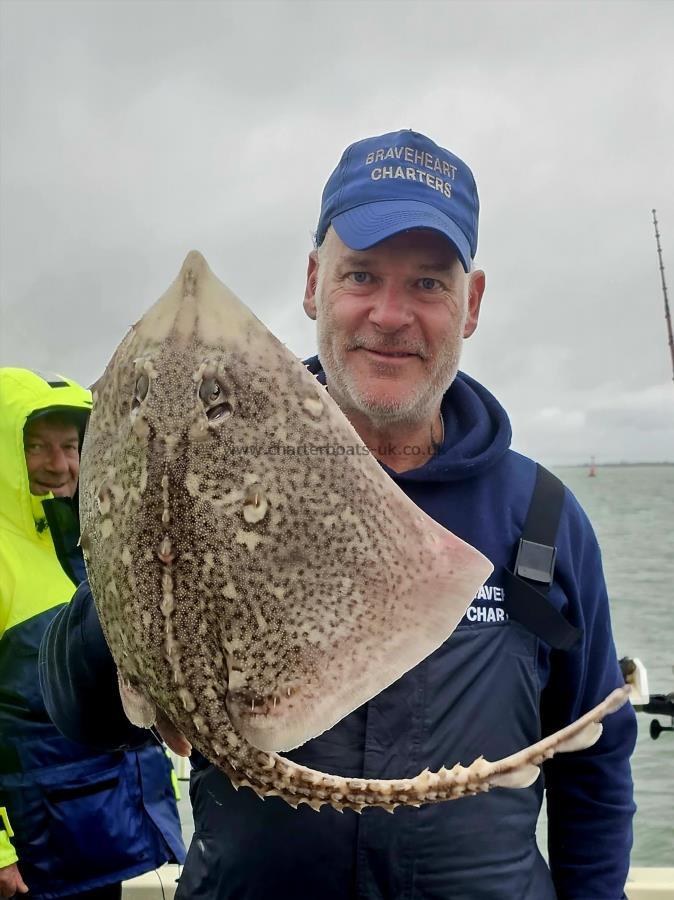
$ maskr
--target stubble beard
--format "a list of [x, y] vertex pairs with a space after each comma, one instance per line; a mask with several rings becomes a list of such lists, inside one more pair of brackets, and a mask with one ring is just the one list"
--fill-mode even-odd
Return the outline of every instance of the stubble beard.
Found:
[[[427, 375], [417, 383], [412, 391], [400, 397], [387, 397], [375, 389], [369, 391], [363, 387], [348, 362], [350, 354], [357, 353], [359, 348], [405, 352], [416, 352], [423, 359], [427, 359], [427, 349], [423, 346], [390, 337], [364, 338], [358, 335], [341, 347], [330, 319], [324, 308], [317, 322], [317, 337], [319, 357], [325, 373], [327, 385], [331, 395], [347, 415], [350, 409], [365, 415], [375, 427], [389, 427], [393, 424], [416, 425], [425, 422], [436, 413], [444, 394], [455, 379], [459, 367], [465, 318], [437, 351], [435, 358], [427, 369]], [[385, 377], [386, 364], [382, 362], [382, 376]]]

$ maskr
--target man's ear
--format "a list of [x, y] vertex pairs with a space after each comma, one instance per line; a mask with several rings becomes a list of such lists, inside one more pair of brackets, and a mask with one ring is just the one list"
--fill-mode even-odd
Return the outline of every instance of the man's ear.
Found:
[[313, 250], [309, 255], [306, 282], [303, 306], [306, 313], [311, 319], [315, 320], [317, 316], [316, 303], [316, 292], [319, 264], [317, 251]]
[[480, 270], [476, 270], [470, 273], [470, 277], [468, 292], [468, 309], [466, 321], [463, 334], [464, 339], [469, 337], [476, 331], [481, 305], [481, 301], [485, 290], [486, 278], [484, 271]]

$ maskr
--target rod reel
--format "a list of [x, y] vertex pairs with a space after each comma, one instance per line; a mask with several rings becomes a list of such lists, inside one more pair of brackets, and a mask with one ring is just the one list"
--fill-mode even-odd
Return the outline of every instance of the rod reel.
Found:
[[648, 679], [646, 668], [638, 658], [623, 657], [619, 662], [625, 683], [632, 687], [630, 699], [635, 711], [667, 718], [671, 721], [671, 725], [662, 725], [658, 719], [652, 719], [649, 728], [650, 737], [654, 740], [658, 739], [662, 732], [674, 732], [674, 691], [667, 694], [649, 694]]

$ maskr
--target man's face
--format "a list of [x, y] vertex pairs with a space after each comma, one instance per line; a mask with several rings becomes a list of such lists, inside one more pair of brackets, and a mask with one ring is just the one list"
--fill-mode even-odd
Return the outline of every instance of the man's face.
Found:
[[401, 233], [365, 251], [354, 251], [345, 246], [331, 227], [319, 254], [311, 254], [304, 305], [309, 316], [317, 320], [319, 355], [324, 368], [330, 393], [345, 411], [351, 409], [365, 414], [375, 425], [396, 422], [420, 422], [435, 413], [443, 394], [456, 376], [463, 338], [469, 336], [476, 328], [484, 282], [482, 271], [466, 275], [449, 242], [433, 231], [417, 230]]
[[42, 495], [51, 492], [56, 496], [74, 497], [77, 486], [79, 467], [79, 438], [76, 426], [62, 419], [49, 416], [45, 416], [28, 423], [24, 430], [24, 447], [31, 494]]

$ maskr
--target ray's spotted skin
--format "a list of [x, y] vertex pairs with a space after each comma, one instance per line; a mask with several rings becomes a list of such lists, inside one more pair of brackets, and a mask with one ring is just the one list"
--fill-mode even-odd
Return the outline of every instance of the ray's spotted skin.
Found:
[[82, 545], [102, 626], [118, 667], [123, 705], [132, 722], [145, 727], [166, 719], [238, 786], [246, 785], [262, 796], [279, 796], [291, 804], [357, 809], [434, 802], [475, 794], [495, 786], [522, 787], [534, 781], [540, 763], [553, 754], [591, 745], [601, 734], [600, 719], [623, 704], [628, 694], [621, 689], [573, 725], [512, 757], [492, 764], [479, 757], [472, 765], [390, 781], [349, 779], [313, 771], [277, 755], [323, 732], [429, 655], [451, 634], [492, 567], [482, 555], [437, 524], [410, 501], [380, 467], [332, 399], [299, 362], [210, 271], [203, 257], [192, 251], [170, 289], [127, 334], [94, 390], [94, 408], [83, 448], [80, 474]]

